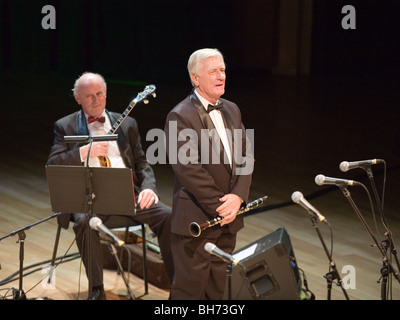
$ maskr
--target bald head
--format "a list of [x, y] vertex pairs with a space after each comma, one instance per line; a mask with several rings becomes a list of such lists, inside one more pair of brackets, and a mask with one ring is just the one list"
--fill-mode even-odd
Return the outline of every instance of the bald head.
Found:
[[73, 90], [75, 100], [78, 104], [82, 106], [84, 112], [90, 116], [98, 117], [102, 115], [106, 105], [106, 94], [107, 88], [106, 83], [104, 79], [101, 75], [96, 73], [86, 72], [79, 77], [75, 82]]
[[106, 90], [107, 85], [103, 76], [97, 73], [87, 72], [86, 72], [77, 78], [74, 84], [74, 86], [72, 90], [74, 94], [74, 95], [78, 93], [79, 87], [80, 86], [84, 85], [90, 82], [96, 82], [101, 83], [105, 90]]

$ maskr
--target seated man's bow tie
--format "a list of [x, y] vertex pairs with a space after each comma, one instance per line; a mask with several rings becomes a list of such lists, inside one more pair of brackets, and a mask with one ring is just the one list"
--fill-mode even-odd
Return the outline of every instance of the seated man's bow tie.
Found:
[[208, 106], [207, 112], [209, 113], [214, 110], [220, 111], [221, 110], [223, 106], [222, 103], [220, 103], [216, 105], [215, 106], [210, 104]]
[[103, 116], [104, 117], [99, 117], [89, 116], [88, 119], [88, 123], [90, 124], [97, 121], [103, 123], [105, 122], [105, 117]]

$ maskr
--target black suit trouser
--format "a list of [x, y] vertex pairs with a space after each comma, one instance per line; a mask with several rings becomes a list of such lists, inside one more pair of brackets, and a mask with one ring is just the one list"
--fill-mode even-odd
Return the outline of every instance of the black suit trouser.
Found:
[[[95, 215], [100, 218], [105, 226], [109, 228], [115, 228], [128, 227], [134, 224], [133, 222], [147, 224], [152, 231], [157, 235], [161, 253], [168, 277], [172, 283], [174, 273], [174, 269], [170, 245], [171, 225], [171, 208], [167, 206], [164, 203], [160, 202], [147, 209], [143, 209], [137, 208], [135, 216], [98, 215]], [[89, 265], [88, 234], [91, 234], [90, 248], [91, 246], [91, 252], [90, 256], [91, 260], [91, 279], [92, 287], [97, 287], [103, 285], [103, 252], [98, 231], [90, 230], [89, 223], [89, 215], [84, 213], [73, 213], [74, 224], [73, 228], [76, 235], [77, 245], [85, 267], [87, 276], [90, 276], [88, 271]]]
[[171, 245], [175, 268], [175, 276], [171, 288], [170, 296], [172, 300], [222, 300], [224, 294], [226, 282], [227, 268], [227, 263], [215, 256], [205, 251], [204, 247], [207, 242], [214, 243], [220, 249], [231, 255], [236, 245], [236, 234], [231, 234], [226, 226], [223, 226], [222, 233], [217, 239], [211, 239], [200, 237], [197, 238], [179, 235], [172, 233], [171, 238]]

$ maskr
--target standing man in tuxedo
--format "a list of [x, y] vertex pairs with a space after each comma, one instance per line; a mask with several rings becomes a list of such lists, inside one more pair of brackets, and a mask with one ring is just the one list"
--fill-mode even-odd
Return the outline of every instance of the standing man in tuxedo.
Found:
[[[117, 168], [127, 167], [132, 169], [137, 206], [135, 217], [110, 215], [105, 216], [97, 215], [108, 228], [112, 228], [129, 226], [136, 222], [148, 224], [151, 230], [157, 235], [160, 249], [167, 273], [171, 282], [173, 278], [173, 265], [170, 247], [170, 238], [171, 208], [159, 201], [154, 174], [142, 148], [138, 126], [136, 120], [131, 117], [127, 116], [116, 132], [119, 140], [107, 142], [93, 142], [90, 151], [90, 157], [87, 159], [89, 146], [76, 143], [64, 143], [64, 136], [85, 135], [106, 135], [122, 114], [108, 111], [106, 107], [106, 98], [107, 88], [105, 80], [100, 74], [92, 73], [85, 73], [76, 80], [73, 90], [74, 97], [81, 109], [56, 121], [54, 125], [54, 143], [50, 151], [47, 165], [67, 165], [84, 166], [88, 160], [91, 167], [100, 166], [99, 157], [107, 157], [112, 167]], [[89, 216], [85, 213], [72, 213], [58, 216], [58, 222], [62, 227], [67, 228], [71, 219], [74, 223], [73, 228], [76, 235], [77, 245], [83, 260], [87, 275], [91, 275], [92, 285], [90, 299], [106, 299], [103, 283], [103, 256], [98, 231], [89, 232]], [[89, 255], [88, 244], [88, 234], [91, 234], [91, 254]], [[88, 256], [92, 257], [89, 263]], [[89, 265], [92, 267], [89, 274]]]
[[[204, 247], [207, 242], [212, 242], [220, 249], [230, 254], [234, 251], [236, 240], [236, 234], [244, 225], [242, 216], [237, 216], [237, 212], [247, 201], [252, 178], [253, 158], [249, 141], [246, 137], [245, 127], [242, 122], [240, 110], [236, 104], [220, 97], [224, 94], [226, 77], [224, 58], [219, 50], [206, 48], [195, 51], [190, 57], [188, 63], [188, 70], [193, 89], [190, 95], [173, 108], [167, 116], [165, 127], [168, 157], [175, 176], [175, 184], [173, 194], [171, 247], [175, 268], [175, 276], [171, 289], [171, 299], [223, 299], [226, 279], [226, 263], [217, 257], [205, 251]], [[191, 222], [200, 223], [221, 216], [223, 221], [217, 226], [204, 230], [199, 237], [193, 237], [188, 230]]]

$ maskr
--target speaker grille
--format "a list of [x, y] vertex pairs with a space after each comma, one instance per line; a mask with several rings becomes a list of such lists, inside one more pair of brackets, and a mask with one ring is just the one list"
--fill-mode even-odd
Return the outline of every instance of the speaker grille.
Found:
[[[291, 244], [289, 236], [284, 228], [282, 227], [272, 233], [235, 252], [235, 257], [239, 257], [246, 253], [240, 260], [240, 264], [233, 267], [231, 275], [228, 279], [231, 284], [231, 299], [249, 300], [253, 299], [276, 300], [299, 300], [300, 294], [301, 282], [297, 264]], [[229, 298], [229, 283], [227, 283], [225, 298]]]

